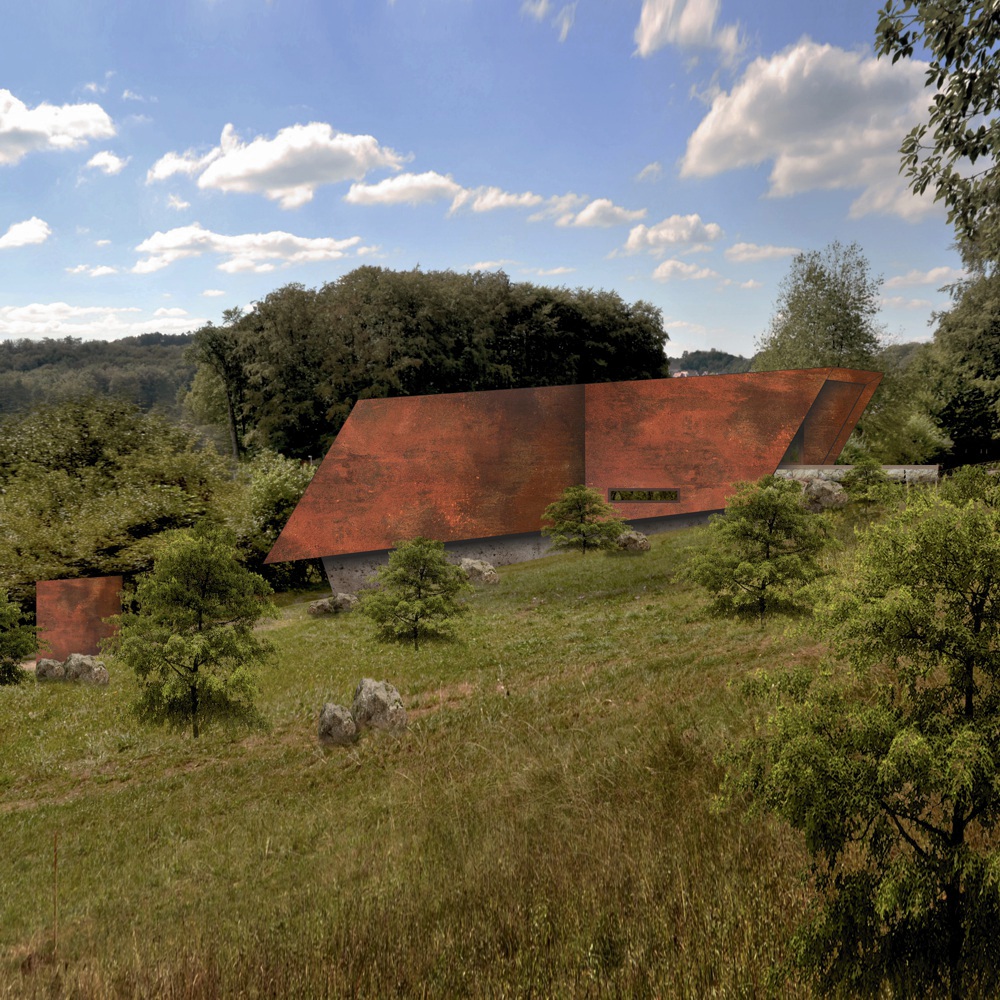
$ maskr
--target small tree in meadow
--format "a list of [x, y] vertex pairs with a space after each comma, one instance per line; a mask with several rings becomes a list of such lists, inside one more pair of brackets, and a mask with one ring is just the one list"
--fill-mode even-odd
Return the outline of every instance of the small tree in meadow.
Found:
[[464, 591], [471, 590], [472, 586], [462, 568], [449, 562], [442, 542], [420, 537], [400, 543], [389, 555], [388, 565], [379, 570], [374, 578], [378, 589], [364, 591], [360, 596], [359, 610], [377, 624], [382, 639], [412, 642], [416, 650], [423, 638], [449, 636], [453, 631], [455, 618], [467, 609], [459, 598]]
[[725, 514], [712, 516], [709, 526], [709, 544], [689, 564], [686, 575], [711, 593], [716, 613], [762, 618], [770, 612], [801, 610], [803, 603], [799, 595], [802, 588], [818, 576], [817, 555], [827, 539], [820, 515], [812, 513], [805, 507], [801, 483], [766, 475], [758, 481], [738, 483], [734, 494], [728, 498]]
[[268, 599], [271, 589], [265, 581], [240, 564], [231, 540], [219, 531], [177, 532], [156, 554], [153, 570], [138, 582], [133, 609], [115, 618], [120, 631], [103, 646], [136, 673], [140, 685], [139, 714], [149, 721], [191, 726], [195, 739], [205, 718], [257, 721], [255, 668], [270, 656], [270, 645], [253, 632], [261, 618], [277, 616], [277, 610]]
[[0, 590], [0, 685], [17, 684], [24, 679], [25, 673], [21, 666], [21, 662], [34, 655], [38, 645], [36, 628], [23, 622], [23, 616], [17, 604], [9, 600], [6, 590]]
[[881, 464], [875, 457], [865, 455], [858, 458], [851, 469], [842, 477], [841, 484], [853, 503], [859, 505], [866, 515], [874, 508], [879, 508], [899, 499], [901, 491], [898, 485], [892, 483]]
[[542, 527], [542, 533], [551, 539], [553, 548], [580, 548], [585, 555], [589, 549], [611, 549], [619, 537], [627, 528], [614, 507], [605, 501], [599, 491], [582, 485], [568, 487], [559, 499], [546, 507], [542, 517], [543, 522], [550, 522]]

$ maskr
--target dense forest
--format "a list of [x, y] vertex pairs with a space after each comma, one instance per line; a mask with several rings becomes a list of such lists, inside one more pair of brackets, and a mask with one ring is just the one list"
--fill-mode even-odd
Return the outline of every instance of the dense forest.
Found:
[[150, 333], [112, 341], [85, 341], [70, 337], [35, 341], [24, 339], [0, 341], [0, 415], [22, 413], [43, 402], [53, 403], [95, 396], [113, 397], [133, 403], [145, 410], [156, 410], [175, 418], [182, 416], [177, 398], [189, 389], [197, 366], [185, 355], [194, 335], [169, 335]]
[[629, 305], [614, 292], [544, 287], [510, 280], [505, 273], [399, 272], [364, 266], [314, 291], [294, 283], [269, 294], [248, 313], [227, 312], [223, 326], [208, 326], [196, 333], [192, 353], [199, 365], [188, 403], [189, 412], [203, 422], [224, 422], [234, 457], [261, 446], [299, 459], [323, 454], [357, 400], [365, 398], [654, 378], [667, 374], [661, 310], [643, 301]]

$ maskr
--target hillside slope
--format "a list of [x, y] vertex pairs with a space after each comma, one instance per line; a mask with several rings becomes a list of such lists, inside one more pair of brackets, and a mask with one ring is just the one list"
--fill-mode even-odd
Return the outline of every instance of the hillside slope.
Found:
[[[0, 880], [0, 996], [311, 997], [365, 995], [438, 996], [758, 996], [772, 967], [782, 963], [790, 930], [806, 906], [801, 846], [783, 829], [712, 805], [720, 774], [713, 757], [749, 724], [737, 682], [756, 667], [817, 658], [779, 622], [762, 630], [707, 617], [702, 597], [674, 579], [686, 551], [703, 536], [698, 530], [660, 536], [646, 557], [564, 555], [503, 569], [501, 585], [475, 594], [458, 641], [413, 648], [378, 644], [360, 615], [313, 620], [302, 603], [291, 603], [270, 630], [280, 656], [263, 677], [262, 706], [272, 725], [267, 733], [210, 731], [201, 738], [138, 727], [127, 711], [133, 683], [114, 668], [107, 691], [39, 685], [0, 689], [0, 827], [4, 832]], [[347, 704], [360, 677], [386, 678], [401, 690], [412, 724], [400, 741], [371, 734], [349, 750], [321, 750], [315, 738], [319, 707], [328, 699]], [[58, 834], [58, 951], [53, 961], [53, 846]], [[782, 995], [806, 995], [796, 983], [784, 983]]]

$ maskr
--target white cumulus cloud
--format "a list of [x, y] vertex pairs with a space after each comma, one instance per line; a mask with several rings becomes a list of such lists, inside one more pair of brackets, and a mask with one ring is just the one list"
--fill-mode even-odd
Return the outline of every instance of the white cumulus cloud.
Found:
[[908, 287], [920, 285], [933, 285], [938, 287], [958, 281], [966, 277], [965, 270], [944, 266], [940, 266], [926, 271], [912, 270], [903, 275], [895, 276], [885, 281], [884, 288]]
[[517, 193], [506, 192], [496, 186], [463, 189], [453, 200], [452, 212], [467, 205], [473, 212], [484, 212], [507, 208], [530, 208], [541, 204], [544, 200], [541, 196], [531, 192]]
[[926, 310], [932, 308], [933, 304], [930, 300], [917, 298], [912, 299], [901, 296], [895, 296], [891, 297], [883, 297], [879, 299], [880, 306], [889, 308]]
[[790, 256], [795, 256], [801, 253], [801, 249], [794, 247], [786, 247], [771, 245], [762, 245], [746, 242], [739, 242], [726, 249], [724, 254], [727, 259], [738, 263], [743, 263], [779, 259]]
[[51, 229], [45, 221], [34, 216], [28, 220], [13, 224], [9, 227], [4, 235], [0, 237], [0, 249], [14, 248], [44, 243], [51, 234]]
[[575, 215], [565, 216], [557, 220], [557, 225], [570, 225], [580, 227], [608, 227], [630, 223], [642, 218], [646, 215], [646, 209], [629, 210], [614, 204], [610, 199], [600, 198], [591, 201]]
[[722, 236], [724, 230], [715, 222], [705, 223], [698, 213], [686, 215], [673, 215], [652, 226], [640, 224], [631, 229], [625, 245], [621, 252], [628, 255], [644, 252], [657, 256], [681, 246], [699, 245], [697, 249], [706, 249], [702, 244], [709, 244]]
[[118, 174], [123, 170], [130, 160], [130, 158], [122, 158], [107, 150], [104, 150], [97, 153], [88, 160], [85, 167], [99, 170], [109, 176]]
[[110, 116], [97, 104], [91, 103], [56, 106], [45, 102], [31, 109], [6, 89], [0, 89], [0, 165], [14, 165], [30, 152], [49, 150], [70, 150], [83, 147], [91, 140], [110, 138], [115, 135], [115, 128]]
[[700, 280], [719, 277], [718, 273], [709, 268], [675, 259], [668, 259], [657, 266], [653, 273], [653, 278], [658, 281], [666, 282], [674, 280]]
[[94, 266], [86, 264], [80, 264], [75, 266], [66, 268], [66, 272], [70, 274], [85, 274], [91, 277], [100, 277], [118, 273], [117, 268], [106, 265], [102, 265]]
[[742, 49], [738, 24], [718, 25], [719, 0], [644, 0], [634, 37], [639, 55], [646, 57], [669, 44], [687, 48], [699, 48], [718, 49], [726, 60], [732, 60]]
[[222, 297], [227, 293], [223, 290], [219, 289], [205, 289], [201, 294], [205, 297]]
[[861, 52], [852, 52], [804, 39], [777, 55], [752, 61], [731, 91], [716, 95], [706, 116], [689, 138], [681, 166], [681, 177], [703, 177], [771, 162], [769, 196], [780, 197], [818, 189], [862, 189], [850, 209], [854, 217], [876, 212], [916, 219], [932, 210], [932, 196], [919, 198], [911, 194], [898, 173], [900, 140], [926, 111], [924, 80], [927, 64], [917, 60], [902, 60], [894, 65]]
[[359, 205], [376, 205], [417, 204], [445, 199], [454, 199], [464, 196], [466, 190], [449, 175], [442, 175], [432, 170], [420, 174], [404, 173], [373, 184], [353, 183], [344, 198], [346, 202]]
[[190, 203], [184, 200], [176, 194], [171, 194], [168, 196], [167, 203], [168, 207], [178, 211], [186, 209], [190, 207]]
[[247, 143], [241, 141], [232, 124], [224, 126], [219, 146], [200, 156], [192, 151], [166, 154], [149, 169], [146, 182], [162, 180], [179, 173], [196, 176], [199, 188], [235, 192], [261, 194], [287, 209], [299, 207], [312, 199], [318, 186], [351, 180], [359, 181], [370, 171], [379, 168], [400, 169], [405, 158], [391, 149], [381, 146], [373, 136], [337, 132], [327, 123], [314, 122], [280, 129], [274, 138], [258, 137]]
[[26, 338], [31, 339], [77, 337], [86, 340], [114, 340], [147, 332], [182, 333], [206, 325], [208, 318], [192, 317], [138, 317], [142, 310], [136, 307], [74, 306], [64, 302], [34, 303], [21, 306], [0, 306], [0, 338]]
[[286, 232], [251, 233], [232, 236], [215, 233], [197, 224], [155, 233], [136, 247], [137, 252], [147, 255], [133, 267], [133, 273], [144, 274], [160, 270], [179, 260], [210, 254], [223, 257], [217, 268], [228, 273], [273, 271], [276, 267], [341, 259], [360, 243], [360, 236], [343, 239], [299, 237]]

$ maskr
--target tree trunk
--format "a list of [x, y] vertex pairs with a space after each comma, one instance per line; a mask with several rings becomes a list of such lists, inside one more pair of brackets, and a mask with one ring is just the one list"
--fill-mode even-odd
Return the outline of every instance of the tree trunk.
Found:
[[227, 407], [227, 414], [231, 441], [232, 455], [234, 462], [238, 462], [241, 454], [241, 449], [234, 407], [228, 387], [226, 387], [225, 392]]
[[[965, 994], [963, 987], [964, 973], [963, 955], [965, 942], [964, 913], [960, 873], [952, 870], [945, 885], [945, 900], [948, 938], [948, 960], [950, 995], [953, 1000], [961, 1000]], [[964, 842], [965, 822], [960, 804], [956, 803], [953, 810], [951, 846], [956, 853]]]
[[193, 730], [193, 737], [198, 739], [199, 735], [198, 714], [197, 716], [198, 706], [198, 695], [196, 685], [190, 686], [191, 698], [191, 714]]

